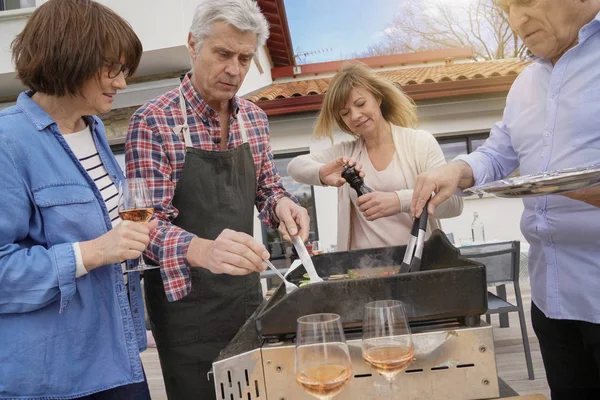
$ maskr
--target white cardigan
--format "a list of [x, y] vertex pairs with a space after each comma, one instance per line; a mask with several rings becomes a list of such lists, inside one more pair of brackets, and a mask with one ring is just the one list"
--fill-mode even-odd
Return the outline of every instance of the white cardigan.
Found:
[[[394, 156], [398, 158], [401, 169], [397, 172], [403, 174], [408, 187], [414, 188], [417, 176], [423, 172], [446, 164], [442, 150], [433, 135], [426, 131], [411, 129], [392, 125], [392, 135], [396, 151]], [[319, 176], [319, 170], [325, 164], [342, 156], [357, 159], [362, 150], [367, 151], [363, 139], [357, 139], [352, 141], [343, 142], [321, 152], [299, 156], [295, 158], [289, 163], [287, 171], [290, 176], [298, 182], [311, 185], [322, 186]], [[338, 222], [337, 249], [341, 251], [349, 250], [351, 241], [351, 206], [350, 193], [351, 187], [346, 184], [338, 188]], [[433, 229], [441, 229], [438, 218], [451, 218], [462, 214], [463, 200], [457, 196], [453, 196], [436, 208], [433, 218], [429, 218], [427, 231], [429, 235]], [[396, 191], [401, 205], [401, 212], [409, 214], [413, 193], [412, 188]]]

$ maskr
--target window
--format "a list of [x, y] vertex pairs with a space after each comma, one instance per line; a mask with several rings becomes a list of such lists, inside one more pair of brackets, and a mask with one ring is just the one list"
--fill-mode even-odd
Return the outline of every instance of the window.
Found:
[[444, 138], [437, 138], [439, 144], [443, 152], [447, 162], [451, 161], [456, 157], [460, 155], [470, 154], [485, 142], [489, 136], [489, 133], [482, 133], [480, 134], [475, 134], [455, 136]]
[[[301, 206], [305, 207], [308, 211], [310, 218], [310, 224], [309, 241], [319, 240], [318, 234], [314, 194], [314, 188], [310, 185], [302, 184], [295, 181], [287, 174], [287, 167], [290, 161], [297, 156], [308, 152], [296, 153], [278, 154], [274, 155], [274, 162], [278, 172], [287, 191], [294, 195], [298, 200]], [[263, 224], [263, 242], [271, 254], [271, 258], [276, 266], [283, 267], [287, 266], [292, 254], [292, 246], [289, 242], [284, 242], [279, 232]]]
[[0, 11], [5, 11], [18, 9], [25, 8], [35, 7], [36, 5], [36, 1], [34, 0], [0, 0]]

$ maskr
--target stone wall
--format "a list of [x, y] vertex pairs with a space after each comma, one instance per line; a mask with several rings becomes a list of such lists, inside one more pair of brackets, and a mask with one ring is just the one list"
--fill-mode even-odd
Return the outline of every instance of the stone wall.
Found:
[[[106, 128], [107, 136], [112, 142], [124, 141], [126, 136], [129, 120], [131, 116], [142, 104], [125, 108], [113, 109], [108, 113], [99, 116], [102, 120]], [[127, 79], [127, 85], [135, 84], [158, 81], [168, 79], [179, 78], [187, 72], [187, 70], [178, 71], [144, 76], [135, 76]]]
[[125, 140], [130, 117], [141, 105], [137, 105], [130, 107], [115, 109], [106, 114], [103, 114], [99, 116], [102, 120], [105, 126], [108, 139], [112, 142], [119, 139]]

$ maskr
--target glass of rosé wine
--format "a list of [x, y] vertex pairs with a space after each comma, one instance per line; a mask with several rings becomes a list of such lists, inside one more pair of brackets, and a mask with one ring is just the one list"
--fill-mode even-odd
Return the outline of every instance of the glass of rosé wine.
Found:
[[394, 380], [399, 373], [405, 370], [414, 359], [414, 347], [412, 341], [412, 337], [405, 308], [402, 302], [395, 300], [384, 300], [369, 303], [365, 305], [363, 320], [362, 341], [362, 355], [367, 364], [384, 377], [389, 382], [392, 399], [394, 391]]
[[340, 316], [336, 314], [314, 314], [301, 317], [297, 320], [297, 328], [295, 362], [296, 380], [307, 393], [321, 400], [330, 400], [339, 394], [352, 377], [352, 365], [341, 322]]
[[[153, 201], [146, 180], [141, 178], [129, 178], [121, 181], [119, 187], [119, 201], [118, 206], [119, 216], [123, 221], [144, 222], [150, 221], [154, 213]], [[159, 266], [148, 266], [144, 261], [143, 256], [140, 256], [137, 268], [126, 268], [125, 272], [130, 272], [156, 268]]]

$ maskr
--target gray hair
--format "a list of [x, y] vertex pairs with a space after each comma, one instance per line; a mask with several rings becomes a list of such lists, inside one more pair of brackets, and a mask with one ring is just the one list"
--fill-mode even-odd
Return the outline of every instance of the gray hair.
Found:
[[190, 30], [192, 36], [196, 42], [196, 48], [198, 50], [205, 38], [210, 36], [212, 26], [214, 22], [223, 21], [244, 32], [254, 32], [257, 36], [257, 47], [264, 46], [269, 36], [269, 24], [257, 4], [255, 0], [202, 0], [201, 4], [197, 7]]

